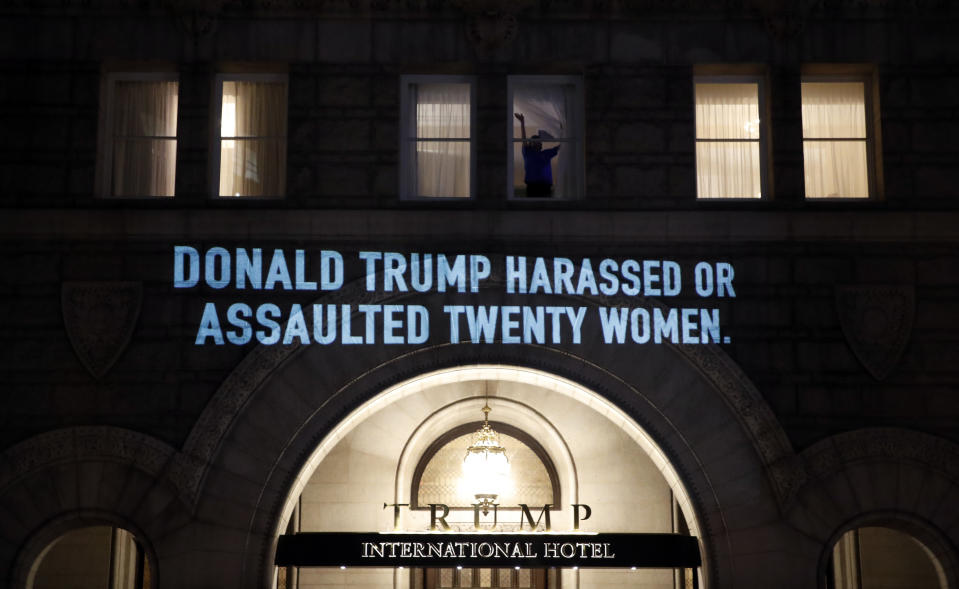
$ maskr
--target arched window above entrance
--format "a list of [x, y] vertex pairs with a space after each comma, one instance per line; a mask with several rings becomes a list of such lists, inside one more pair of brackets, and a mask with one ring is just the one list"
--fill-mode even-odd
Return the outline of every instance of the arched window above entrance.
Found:
[[57, 589], [68, 586], [75, 589], [150, 589], [154, 587], [152, 570], [145, 551], [139, 541], [129, 531], [113, 526], [103, 525], [85, 527], [69, 531], [59, 536], [43, 550], [31, 569], [27, 585], [27, 589]]
[[[483, 423], [475, 422], [461, 425], [447, 432], [432, 443], [422, 455], [414, 471], [410, 496], [413, 509], [423, 509], [431, 503], [443, 503], [454, 509], [470, 509], [475, 500], [462, 493], [458, 486], [466, 451], [470, 444], [472, 435]], [[535, 507], [550, 504], [561, 506], [561, 493], [557, 472], [545, 449], [533, 438], [521, 430], [505, 423], [491, 422], [491, 426], [500, 434], [501, 445], [505, 448], [510, 464], [511, 490], [496, 500], [502, 509], [516, 508], [521, 502]]]
[[946, 589], [947, 585], [942, 565], [928, 547], [911, 535], [893, 528], [876, 526], [863, 526], [845, 532], [833, 546], [826, 572], [825, 587], [831, 589], [911, 589], [917, 588]]

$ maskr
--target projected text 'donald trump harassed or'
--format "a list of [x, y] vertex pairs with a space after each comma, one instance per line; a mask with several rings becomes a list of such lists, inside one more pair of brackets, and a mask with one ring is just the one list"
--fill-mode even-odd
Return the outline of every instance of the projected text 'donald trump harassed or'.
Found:
[[[351, 254], [328, 250], [211, 247], [203, 251], [192, 246], [174, 246], [173, 287], [179, 290], [200, 289], [215, 296], [204, 302], [195, 340], [195, 345], [296, 344], [344, 345], [454, 343], [493, 344], [704, 344], [729, 343], [730, 338], [722, 333], [719, 307], [667, 305], [669, 299], [735, 299], [734, 268], [729, 262], [698, 261], [688, 264], [666, 259], [534, 257], [530, 256], [359, 251]], [[278, 299], [255, 302], [247, 300], [223, 301], [223, 293], [230, 291], [256, 293], [258, 300], [271, 293]], [[280, 301], [278, 297], [309, 293], [317, 302]], [[421, 301], [416, 295], [441, 295], [441, 303]]]

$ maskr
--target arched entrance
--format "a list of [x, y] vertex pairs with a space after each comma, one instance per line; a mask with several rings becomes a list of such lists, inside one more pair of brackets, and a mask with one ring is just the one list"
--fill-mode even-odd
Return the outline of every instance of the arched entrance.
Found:
[[[798, 483], [790, 470], [792, 451], [767, 405], [749, 381], [719, 350], [704, 346], [690, 349], [679, 346], [605, 349], [591, 358], [544, 346], [440, 345], [402, 353], [386, 347], [373, 347], [360, 354], [346, 347], [257, 348], [226, 381], [184, 446], [184, 454], [193, 461], [200, 517], [218, 518], [225, 509], [249, 514], [249, 524], [241, 537], [238, 530], [225, 537], [209, 536], [221, 554], [225, 538], [236, 561], [238, 586], [260, 588], [273, 584], [276, 543], [292, 508], [322, 456], [321, 446], [341, 440], [348, 429], [382, 407], [383, 400], [424, 385], [424, 376], [476, 369], [507, 368], [556, 383], [546, 387], [557, 398], [573, 399], [560, 391], [567, 385], [591, 392], [592, 401], [582, 401], [626, 418], [640, 429], [628, 442], [639, 447], [650, 446], [649, 458], [668, 489], [685, 489], [683, 513], [694, 519], [704, 561], [702, 584], [709, 587], [742, 586], [767, 569], [736, 566], [737, 552], [751, 548], [741, 539], [761, 539], [764, 549], [787, 551], [793, 536], [781, 527], [780, 498]], [[390, 493], [396, 495], [396, 463], [392, 464]]]
[[[390, 531], [392, 512], [380, 510], [380, 504], [414, 506], [401, 511], [396, 525], [406, 531], [424, 531], [430, 528], [429, 511], [412, 496], [415, 473], [429, 447], [447, 433], [475, 420], [483, 403], [488, 403], [497, 419], [538, 442], [555, 470], [562, 503], [553, 506], [552, 527], [561, 531], [574, 528], [572, 504], [590, 504], [593, 520], [583, 524], [585, 530], [612, 532], [684, 532], [697, 536], [701, 527], [694, 514], [690, 496], [662, 449], [636, 422], [609, 401], [571, 381], [534, 369], [497, 365], [451, 368], [418, 376], [387, 389], [345, 417], [310, 455], [284, 505], [281, 530], [286, 530], [295, 512], [296, 532], [349, 531]], [[407, 588], [430, 586], [430, 575], [424, 580], [408, 572], [364, 570], [360, 573], [306, 569], [299, 572], [298, 580], [306, 586], [331, 582], [350, 587], [352, 574], [360, 575], [358, 583]], [[675, 587], [673, 570], [619, 572], [565, 569], [557, 579], [564, 588], [599, 582], [611, 586], [641, 583], [647, 586]], [[447, 500], [455, 512], [445, 518], [462, 529], [472, 528], [473, 514], [450, 494]], [[498, 529], [514, 527], [523, 517], [515, 504], [498, 511]], [[489, 586], [513, 587], [523, 576], [510, 572], [516, 579], [497, 580], [496, 570], [476, 569], [489, 577]], [[460, 572], [454, 586], [466, 587]], [[521, 484], [522, 472], [512, 475]]]

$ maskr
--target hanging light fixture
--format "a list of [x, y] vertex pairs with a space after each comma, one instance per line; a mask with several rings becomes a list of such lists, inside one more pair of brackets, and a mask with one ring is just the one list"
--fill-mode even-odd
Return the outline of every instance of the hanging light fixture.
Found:
[[500, 444], [499, 435], [489, 424], [488, 417], [491, 410], [487, 401], [482, 409], [484, 416], [483, 424], [472, 436], [471, 444], [467, 449], [462, 467], [461, 490], [467, 496], [472, 495], [481, 507], [484, 515], [488, 514], [490, 507], [494, 506], [497, 497], [511, 489], [510, 464], [504, 447]]

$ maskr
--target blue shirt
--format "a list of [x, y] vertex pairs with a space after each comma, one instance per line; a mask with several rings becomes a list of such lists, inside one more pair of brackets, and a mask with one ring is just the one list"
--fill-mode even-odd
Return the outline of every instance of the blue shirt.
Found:
[[524, 145], [522, 148], [522, 154], [524, 158], [525, 182], [528, 184], [533, 183], [552, 184], [553, 182], [550, 160], [558, 154], [559, 146], [548, 149], [536, 151]]

